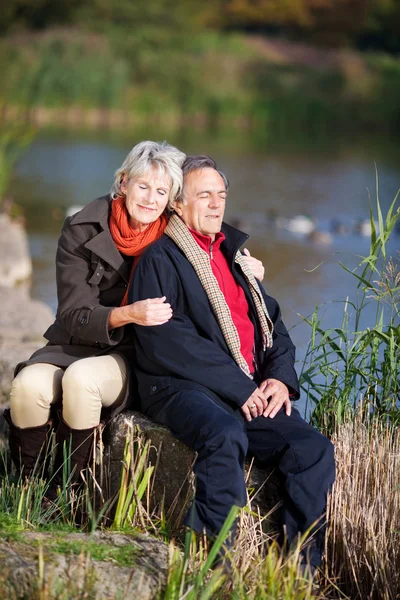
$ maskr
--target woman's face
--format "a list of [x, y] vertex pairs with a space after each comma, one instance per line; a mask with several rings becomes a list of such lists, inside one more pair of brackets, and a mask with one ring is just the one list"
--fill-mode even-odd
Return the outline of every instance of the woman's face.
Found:
[[130, 222], [133, 228], [140, 231], [145, 230], [148, 225], [156, 220], [163, 212], [168, 202], [171, 185], [169, 176], [160, 172], [157, 167], [152, 167], [147, 173], [140, 177], [124, 180], [121, 184], [121, 190], [126, 196], [126, 207], [130, 217]]

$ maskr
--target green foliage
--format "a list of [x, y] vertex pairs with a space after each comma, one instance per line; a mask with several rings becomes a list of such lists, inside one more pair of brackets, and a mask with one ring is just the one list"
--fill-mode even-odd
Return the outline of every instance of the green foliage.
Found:
[[3, 125], [0, 132], [0, 207], [5, 194], [9, 185], [12, 170], [17, 160], [25, 149], [29, 146], [33, 138], [33, 131], [29, 126], [16, 124], [12, 124]]
[[2, 94], [8, 103], [21, 106], [46, 106], [111, 107], [119, 104], [123, 91], [128, 86], [128, 69], [125, 61], [117, 58], [113, 55], [106, 40], [82, 35], [74, 36], [67, 34], [55, 34], [43, 38], [39, 37], [20, 45], [18, 50], [4, 42], [0, 50], [0, 61], [5, 83]]
[[78, 555], [82, 554], [89, 555], [93, 560], [104, 561], [112, 561], [121, 566], [129, 567], [133, 565], [138, 554], [138, 550], [133, 544], [129, 545], [117, 546], [110, 544], [103, 543], [99, 544], [94, 538], [93, 540], [87, 539], [76, 540], [63, 539], [59, 536], [55, 536], [49, 539], [47, 546], [48, 549], [54, 552], [67, 555], [71, 554]]
[[[344, 303], [343, 319], [340, 326], [323, 329], [319, 315], [320, 307], [316, 308], [311, 318], [305, 318], [311, 329], [311, 337], [300, 379], [301, 386], [312, 403], [312, 423], [328, 434], [332, 434], [336, 425], [353, 418], [361, 400], [364, 410], [396, 425], [400, 424], [400, 268], [393, 258], [387, 256], [387, 241], [400, 221], [400, 210], [397, 195], [384, 218], [380, 207], [377, 176], [376, 200], [377, 226], [371, 208], [371, 235], [370, 254], [362, 259], [356, 270], [352, 271], [340, 262], [342, 267], [358, 281], [358, 298], [354, 301], [347, 299]], [[374, 322], [368, 322], [365, 315], [370, 313], [371, 303], [376, 303]]]

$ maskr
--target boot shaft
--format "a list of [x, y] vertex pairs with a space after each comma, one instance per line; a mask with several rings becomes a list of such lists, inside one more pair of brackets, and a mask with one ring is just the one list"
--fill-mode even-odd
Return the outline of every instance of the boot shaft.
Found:
[[71, 484], [81, 483], [81, 473], [87, 466], [89, 462], [93, 447], [94, 434], [96, 427], [83, 430], [78, 430], [70, 428], [60, 416], [59, 425], [56, 434], [56, 442], [57, 446], [54, 467], [54, 485], [59, 486], [63, 484], [63, 472], [65, 472]]
[[53, 423], [50, 420], [43, 425], [29, 428], [19, 428], [12, 423], [10, 409], [6, 409], [3, 414], [6, 421], [9, 427], [9, 436], [8, 438], [11, 457], [15, 465], [18, 472], [20, 472], [23, 478], [33, 475], [40, 475], [44, 468], [45, 460], [50, 454], [50, 435]]

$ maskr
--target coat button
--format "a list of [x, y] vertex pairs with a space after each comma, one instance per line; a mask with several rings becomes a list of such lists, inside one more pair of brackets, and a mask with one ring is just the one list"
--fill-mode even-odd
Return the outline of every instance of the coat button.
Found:
[[152, 393], [153, 392], [157, 391], [157, 386], [152, 386], [151, 389]]
[[82, 324], [87, 324], [88, 320], [86, 317], [80, 317], [79, 322]]

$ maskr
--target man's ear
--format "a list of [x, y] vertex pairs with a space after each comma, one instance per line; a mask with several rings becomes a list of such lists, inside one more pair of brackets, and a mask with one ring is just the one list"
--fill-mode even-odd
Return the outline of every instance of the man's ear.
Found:
[[182, 202], [179, 202], [175, 201], [171, 203], [172, 209], [180, 216], [182, 216]]

